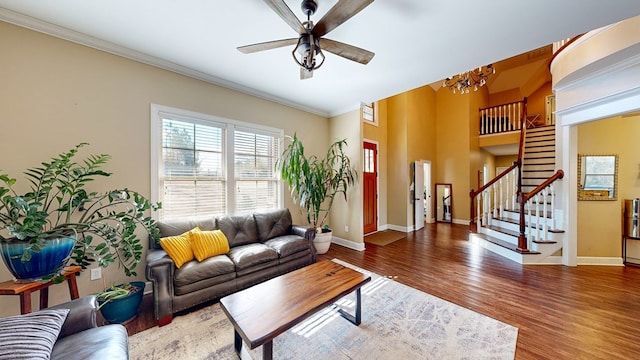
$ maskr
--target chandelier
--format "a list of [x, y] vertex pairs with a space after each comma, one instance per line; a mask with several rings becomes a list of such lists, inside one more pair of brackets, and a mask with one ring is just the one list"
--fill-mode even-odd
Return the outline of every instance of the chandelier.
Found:
[[444, 80], [442, 86], [447, 87], [455, 94], [457, 90], [461, 94], [469, 93], [469, 88], [473, 87], [474, 91], [478, 91], [478, 88], [486, 84], [486, 81], [490, 75], [496, 73], [491, 63], [489, 65], [468, 71], [451, 77]]

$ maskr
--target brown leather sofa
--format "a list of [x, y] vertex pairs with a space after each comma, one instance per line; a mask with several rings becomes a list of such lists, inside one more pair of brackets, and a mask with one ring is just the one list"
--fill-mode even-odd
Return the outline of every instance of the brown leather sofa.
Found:
[[310, 264], [316, 261], [316, 252], [312, 244], [315, 234], [314, 228], [292, 225], [291, 215], [288, 208], [246, 215], [226, 216], [216, 218], [212, 217], [184, 220], [159, 221], [157, 225], [162, 237], [178, 235], [197, 227], [203, 230], [222, 230], [229, 242], [230, 250], [227, 254], [214, 256], [200, 262], [194, 260], [184, 264], [178, 269], [168, 255], [154, 241], [150, 241], [149, 250], [147, 255], [146, 278], [153, 283], [154, 309], [159, 327], [172, 322], [173, 314], [210, 300], [217, 299], [229, 294]]

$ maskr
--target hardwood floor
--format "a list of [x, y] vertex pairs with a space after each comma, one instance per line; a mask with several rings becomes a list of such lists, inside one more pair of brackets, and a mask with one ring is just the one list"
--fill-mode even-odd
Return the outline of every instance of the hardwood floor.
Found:
[[[319, 255], [320, 259], [337, 258], [381, 275], [393, 277], [397, 281], [519, 328], [516, 359], [640, 359], [640, 267], [580, 266], [576, 267], [533, 265], [524, 266], [503, 258], [467, 241], [468, 226], [441, 223], [430, 225], [420, 231], [409, 233], [407, 238], [385, 246], [366, 244], [367, 250], [362, 253], [333, 244], [327, 254]], [[131, 334], [154, 326], [150, 295], [146, 296], [139, 317], [126, 325]]]

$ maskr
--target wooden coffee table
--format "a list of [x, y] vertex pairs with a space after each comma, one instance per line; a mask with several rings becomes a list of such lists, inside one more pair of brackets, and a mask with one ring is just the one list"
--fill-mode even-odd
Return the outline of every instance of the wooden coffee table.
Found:
[[371, 277], [332, 261], [324, 260], [280, 276], [225, 297], [220, 300], [221, 307], [234, 326], [234, 345], [236, 352], [240, 357], [243, 340], [252, 349], [263, 345], [263, 360], [272, 359], [273, 345], [271, 340], [342, 297], [354, 291], [356, 292], [356, 303], [355, 314], [350, 314], [339, 308], [341, 315], [356, 325], [361, 323], [361, 287], [372, 279]]

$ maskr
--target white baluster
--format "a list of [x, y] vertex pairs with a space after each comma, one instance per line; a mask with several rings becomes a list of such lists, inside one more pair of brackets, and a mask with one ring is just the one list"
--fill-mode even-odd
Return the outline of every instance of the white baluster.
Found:
[[535, 212], [536, 215], [535, 220], [535, 239], [539, 241], [540, 239], [541, 241], [540, 232], [540, 218], [541, 220], [540, 211], [540, 195], [537, 193], [534, 197], [536, 211]]
[[547, 218], [548, 211], [548, 207], [547, 200], [549, 192], [549, 187], [547, 187], [542, 191], [543, 205], [543, 217], [544, 219], [543, 224], [543, 228], [542, 232], [543, 236], [543, 240], [549, 240], [548, 231], [548, 216]]
[[555, 196], [556, 196], [553, 184], [550, 184], [549, 188], [550, 190], [550, 196], [551, 218], [551, 222], [552, 230], [558, 229], [561, 227], [556, 223], [555, 204]]
[[500, 189], [500, 181], [497, 182], [499, 183], [494, 183], [490, 186], [493, 188], [493, 217], [494, 219], [498, 217], [498, 206], [500, 206], [499, 202], [498, 201], [498, 192]]

